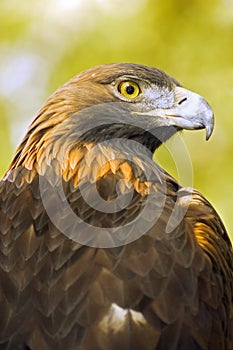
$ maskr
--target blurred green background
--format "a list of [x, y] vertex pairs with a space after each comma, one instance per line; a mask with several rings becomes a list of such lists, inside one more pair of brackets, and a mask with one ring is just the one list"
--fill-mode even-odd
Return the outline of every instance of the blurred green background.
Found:
[[[233, 0], [130, 0], [43, 0], [39, 1], [27, 0], [1, 0], [0, 11], [0, 175], [4, 174], [16, 147], [22, 138], [28, 125], [47, 96], [74, 74], [91, 66], [106, 63], [123, 61], [139, 63], [159, 67], [172, 75], [186, 87], [199, 93], [207, 99], [215, 112], [216, 124], [214, 134], [207, 144], [204, 139], [204, 132], [191, 132], [185, 131], [183, 135], [187, 149], [192, 161], [193, 173], [193, 180], [188, 179], [184, 185], [193, 186], [201, 191], [215, 207], [223, 219], [232, 238], [233, 226], [233, 189], [232, 184], [233, 166], [232, 162], [233, 148], [233, 39]], [[166, 149], [160, 149], [158, 159], [167, 170], [177, 177], [176, 165]], [[175, 138], [169, 145], [178, 148]], [[180, 160], [184, 156], [180, 149]]]

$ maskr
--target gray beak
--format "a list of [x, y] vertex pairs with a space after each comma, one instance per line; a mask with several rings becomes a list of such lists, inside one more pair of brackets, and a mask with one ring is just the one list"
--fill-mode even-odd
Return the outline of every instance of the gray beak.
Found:
[[196, 129], [206, 129], [206, 140], [208, 140], [213, 132], [214, 124], [214, 116], [213, 112], [211, 108], [205, 99], [201, 96], [195, 93], [181, 87], [175, 87], [175, 107], [170, 109], [166, 110], [165, 115], [166, 118], [169, 117], [171, 125], [177, 126], [183, 129], [193, 130]]
[[[159, 125], [166, 126], [172, 126], [177, 127], [181, 129], [193, 130], [200, 129], [206, 129], [206, 140], [208, 140], [213, 132], [214, 124], [214, 115], [212, 109], [204, 98], [196, 93], [190, 91], [182, 87], [176, 86], [172, 92], [173, 101], [171, 102], [169, 107], [157, 108], [157, 99], [155, 103], [155, 108], [143, 113], [136, 113], [149, 116], [155, 117], [154, 121]], [[164, 106], [166, 102], [165, 99]]]

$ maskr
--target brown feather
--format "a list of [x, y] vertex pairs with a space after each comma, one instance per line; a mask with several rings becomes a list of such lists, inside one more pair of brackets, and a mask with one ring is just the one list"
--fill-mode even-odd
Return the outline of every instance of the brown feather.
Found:
[[[146, 134], [137, 134], [138, 130], [131, 127], [123, 129], [117, 124], [86, 134], [74, 142], [75, 132], [73, 128], [82, 110], [96, 104], [111, 102], [116, 100], [109, 87], [114, 80], [125, 74], [134, 76], [170, 90], [179, 83], [161, 71], [147, 67], [125, 64], [116, 64], [89, 70], [73, 78], [49, 98], [30, 127], [0, 185], [0, 349], [23, 349], [27, 344], [32, 350], [71, 349], [89, 350], [142, 349], [226, 349], [231, 350], [233, 342], [233, 255], [230, 241], [220, 218], [208, 201], [197, 191], [181, 187], [157, 165], [151, 162], [146, 165], [135, 149], [133, 161], [118, 157], [119, 151], [112, 146], [98, 143], [98, 138], [107, 138], [112, 133], [117, 137], [123, 134], [123, 145], [128, 134], [129, 139], [135, 131], [135, 139], [142, 141]], [[135, 241], [127, 243], [128, 238], [134, 231], [134, 226], [126, 237], [120, 229], [134, 221], [142, 213], [137, 229], [143, 231], [157, 214], [157, 219], [147, 232]], [[126, 193], [132, 193], [131, 203], [123, 200], [114, 212], [95, 209], [100, 203], [96, 197], [96, 190], [109, 208], [116, 198], [123, 198]], [[61, 197], [58, 181], [61, 181], [65, 197], [72, 211], [84, 221], [77, 226], [70, 221], [69, 211], [60, 206], [57, 199]], [[46, 199], [57, 223], [64, 222], [71, 238], [64, 235], [52, 221], [44, 207], [43, 196], [52, 189], [56, 190]], [[110, 228], [115, 228], [122, 245], [105, 249], [88, 246], [95, 239], [100, 245], [113, 240]], [[85, 223], [99, 228], [98, 237], [88, 238]], [[83, 186], [93, 207], [85, 201], [79, 189]], [[154, 198], [147, 210], [143, 212], [149, 197]], [[87, 243], [83, 244], [72, 239], [78, 235]], [[172, 217], [174, 207], [180, 215]], [[39, 184], [44, 180], [42, 193]], [[105, 228], [110, 229], [106, 237]], [[145, 177], [145, 169], [150, 177]]]

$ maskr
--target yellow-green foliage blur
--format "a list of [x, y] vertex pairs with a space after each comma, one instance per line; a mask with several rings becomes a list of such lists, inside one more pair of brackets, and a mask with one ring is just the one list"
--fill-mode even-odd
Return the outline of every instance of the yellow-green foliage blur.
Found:
[[[184, 86], [201, 94], [207, 99], [215, 112], [216, 120], [215, 130], [209, 142], [204, 141], [204, 132], [182, 132], [192, 162], [193, 178], [190, 184], [190, 177], [182, 184], [198, 188], [215, 207], [222, 217], [231, 236], [233, 239], [233, 184], [233, 139], [232, 135], [233, 123], [233, 2], [229, 0], [147, 0], [37, 0], [1, 0], [0, 10], [0, 162], [0, 175], [4, 174], [16, 147], [22, 138], [28, 125], [47, 96], [70, 77], [78, 72], [91, 66], [106, 63], [124, 61], [146, 64], [161, 68], [181, 82]], [[163, 167], [177, 178], [176, 164], [165, 148], [159, 151], [157, 157]], [[174, 138], [169, 145], [180, 149]], [[185, 165], [182, 171], [186, 172]]]

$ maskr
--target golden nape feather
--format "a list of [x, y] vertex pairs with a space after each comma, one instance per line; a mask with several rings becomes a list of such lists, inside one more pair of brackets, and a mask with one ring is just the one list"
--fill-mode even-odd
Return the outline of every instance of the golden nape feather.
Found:
[[17, 150], [8, 170], [0, 183], [0, 349], [63, 350], [165, 350], [233, 350], [233, 252], [230, 240], [220, 218], [210, 203], [197, 190], [183, 187], [152, 160], [153, 154], [159, 146], [180, 130], [205, 129], [207, 140], [212, 134], [214, 122], [213, 113], [207, 102], [199, 95], [184, 88], [174, 79], [159, 69], [133, 64], [120, 63], [95, 67], [77, 75], [55, 92], [42, 107]]

